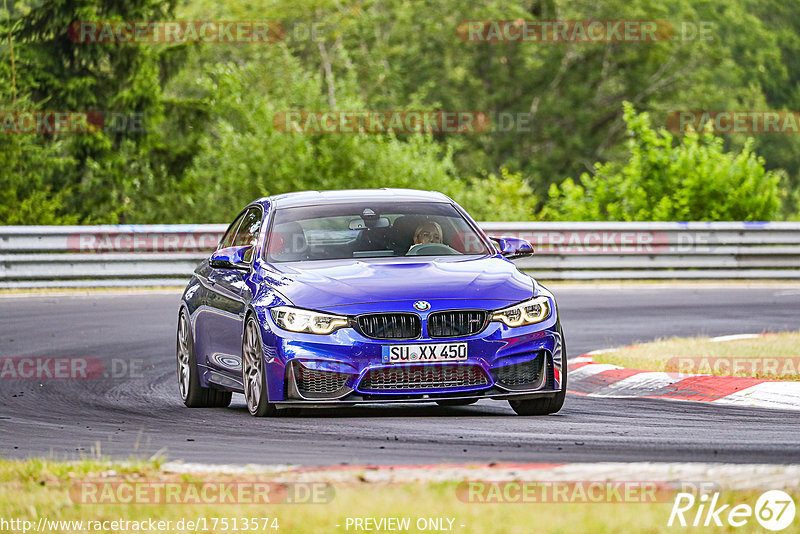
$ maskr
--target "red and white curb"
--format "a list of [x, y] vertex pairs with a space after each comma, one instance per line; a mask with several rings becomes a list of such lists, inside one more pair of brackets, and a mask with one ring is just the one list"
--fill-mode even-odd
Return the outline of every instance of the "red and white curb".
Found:
[[[660, 372], [623, 368], [618, 366], [593, 362], [592, 356], [616, 349], [605, 349], [588, 353], [568, 360], [570, 392], [588, 396], [618, 398], [638, 397], [707, 402], [722, 404], [796, 410], [800, 410], [800, 382], [774, 381], [756, 378]], [[742, 334], [714, 338], [710, 341], [720, 342], [759, 337], [763, 334]]]

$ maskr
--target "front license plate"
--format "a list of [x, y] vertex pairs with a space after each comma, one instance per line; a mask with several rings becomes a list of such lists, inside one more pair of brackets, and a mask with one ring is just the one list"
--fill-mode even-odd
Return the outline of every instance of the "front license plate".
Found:
[[406, 363], [429, 362], [456, 361], [463, 361], [467, 359], [467, 343], [451, 343], [447, 344], [415, 344], [382, 346], [382, 363]]

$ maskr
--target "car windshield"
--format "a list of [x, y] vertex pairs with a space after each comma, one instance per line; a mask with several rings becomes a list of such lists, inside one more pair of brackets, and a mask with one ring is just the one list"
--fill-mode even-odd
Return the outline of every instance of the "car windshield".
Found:
[[267, 262], [278, 262], [407, 256], [481, 255], [492, 253], [484, 241], [453, 205], [447, 203], [427, 202], [363, 202], [277, 209], [263, 256]]

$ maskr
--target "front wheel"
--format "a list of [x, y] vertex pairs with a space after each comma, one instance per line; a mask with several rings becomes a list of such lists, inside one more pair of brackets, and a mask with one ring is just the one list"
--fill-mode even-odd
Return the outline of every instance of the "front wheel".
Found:
[[562, 344], [561, 390], [552, 397], [523, 400], [510, 400], [508, 401], [512, 409], [519, 415], [527, 416], [542, 415], [546, 415], [556, 413], [561, 410], [565, 401], [567, 386], [567, 358], [566, 345], [564, 339], [563, 332], [559, 327], [559, 333], [561, 334]]
[[230, 404], [232, 397], [232, 392], [200, 387], [200, 382], [189, 319], [186, 310], [182, 309], [179, 316], [177, 335], [177, 369], [181, 398], [185, 405], [190, 408], [201, 407], [226, 407]]
[[242, 349], [243, 357], [243, 379], [244, 393], [249, 413], [256, 417], [275, 416], [277, 411], [274, 405], [268, 402], [268, 392], [266, 384], [266, 377], [263, 350], [257, 321], [251, 316], [247, 321], [244, 332]]
[[547, 415], [558, 412], [563, 405], [564, 399], [564, 393], [563, 391], [552, 397], [536, 399], [522, 400], [508, 400], [511, 407], [518, 415], [525, 416]]

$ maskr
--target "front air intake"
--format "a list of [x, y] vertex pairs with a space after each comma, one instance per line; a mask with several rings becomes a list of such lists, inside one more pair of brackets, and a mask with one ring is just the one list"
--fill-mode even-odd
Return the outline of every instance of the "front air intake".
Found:
[[542, 379], [542, 374], [545, 369], [545, 352], [539, 352], [536, 358], [525, 362], [499, 367], [491, 370], [496, 382], [500, 385], [510, 389], [532, 389], [537, 388], [541, 385]]
[[309, 399], [337, 398], [347, 391], [346, 382], [353, 375], [344, 373], [307, 368], [298, 362], [294, 362], [293, 367], [294, 378], [297, 391], [302, 397]]

